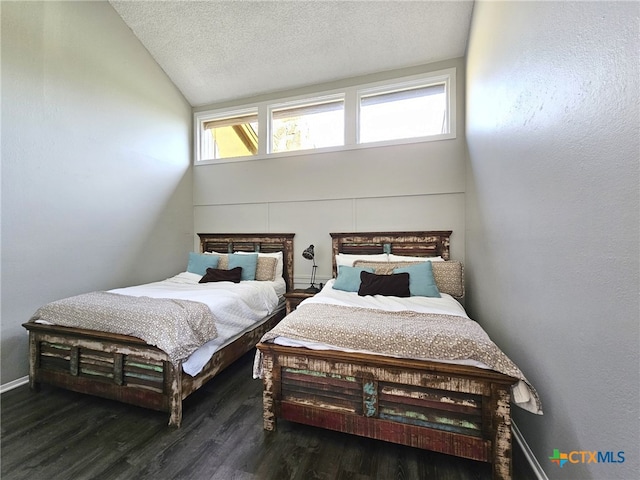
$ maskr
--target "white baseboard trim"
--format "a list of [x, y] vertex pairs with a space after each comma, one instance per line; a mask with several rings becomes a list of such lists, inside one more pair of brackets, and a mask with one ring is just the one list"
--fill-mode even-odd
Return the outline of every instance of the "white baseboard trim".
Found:
[[537, 459], [531, 450], [512, 418], [511, 424], [513, 436], [516, 441], [519, 445], [532, 470], [536, 476], [538, 480], [550, 480], [540, 465]]
[[24, 376], [8, 383], [0, 385], [0, 394], [2, 394], [13, 389], [28, 383], [29, 382], [29, 378], [28, 376]]

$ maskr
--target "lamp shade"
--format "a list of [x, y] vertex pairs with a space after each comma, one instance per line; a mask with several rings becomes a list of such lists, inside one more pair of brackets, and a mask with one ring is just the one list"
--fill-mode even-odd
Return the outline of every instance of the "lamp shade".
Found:
[[314, 245], [312, 244], [303, 251], [302, 254], [303, 257], [308, 260], [312, 260], [313, 262], [311, 277], [311, 282], [310, 286], [306, 290], [307, 292], [316, 293], [320, 290], [315, 286], [315, 278], [317, 266], [315, 260]]
[[305, 259], [312, 260], [314, 259], [314, 245], [312, 244], [302, 252], [302, 255]]

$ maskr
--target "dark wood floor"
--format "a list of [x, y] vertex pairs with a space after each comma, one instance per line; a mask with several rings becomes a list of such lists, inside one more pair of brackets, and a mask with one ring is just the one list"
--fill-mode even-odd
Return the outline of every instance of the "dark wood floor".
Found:
[[[250, 378], [253, 353], [249, 353], [185, 401], [183, 424], [179, 430], [167, 427], [168, 414], [156, 412], [46, 386], [37, 394], [24, 385], [1, 395], [1, 475], [2, 480], [109, 479], [190, 479], [250, 480], [419, 479], [455, 480], [491, 479], [489, 465], [392, 444], [280, 421], [276, 432], [268, 433], [262, 429], [262, 382]], [[534, 478], [514, 444], [514, 480], [526, 480]]]

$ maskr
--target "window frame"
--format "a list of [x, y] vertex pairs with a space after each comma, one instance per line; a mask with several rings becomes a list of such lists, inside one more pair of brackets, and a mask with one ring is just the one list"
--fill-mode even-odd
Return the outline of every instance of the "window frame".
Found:
[[[194, 165], [202, 165], [260, 160], [275, 158], [380, 147], [455, 139], [457, 135], [456, 128], [457, 121], [456, 102], [457, 93], [456, 76], [456, 67], [414, 75], [393, 78], [386, 80], [321, 91], [224, 108], [194, 112]], [[446, 99], [445, 123], [448, 127], [448, 133], [434, 135], [359, 143], [360, 100], [362, 96], [389, 90], [433, 85], [444, 83]], [[335, 99], [342, 97], [344, 101], [344, 145], [282, 152], [271, 152], [271, 125], [272, 111], [288, 107]], [[202, 124], [207, 121], [258, 113], [258, 152], [254, 155], [217, 159], [201, 159], [201, 144]]]

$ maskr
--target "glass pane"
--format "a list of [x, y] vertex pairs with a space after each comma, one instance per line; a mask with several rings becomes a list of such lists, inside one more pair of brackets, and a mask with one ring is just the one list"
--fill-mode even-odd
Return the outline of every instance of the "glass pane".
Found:
[[201, 147], [201, 160], [231, 158], [256, 155], [258, 151], [258, 126], [257, 115], [249, 115], [241, 117], [227, 118], [206, 121], [202, 122]]
[[396, 91], [392, 91], [363, 96], [360, 100], [359, 135], [359, 143], [419, 137], [448, 133], [448, 127], [446, 123], [446, 94], [444, 84]]
[[344, 145], [344, 99], [330, 101], [297, 106], [289, 108], [277, 109], [272, 111], [272, 132], [271, 153], [284, 152]]

